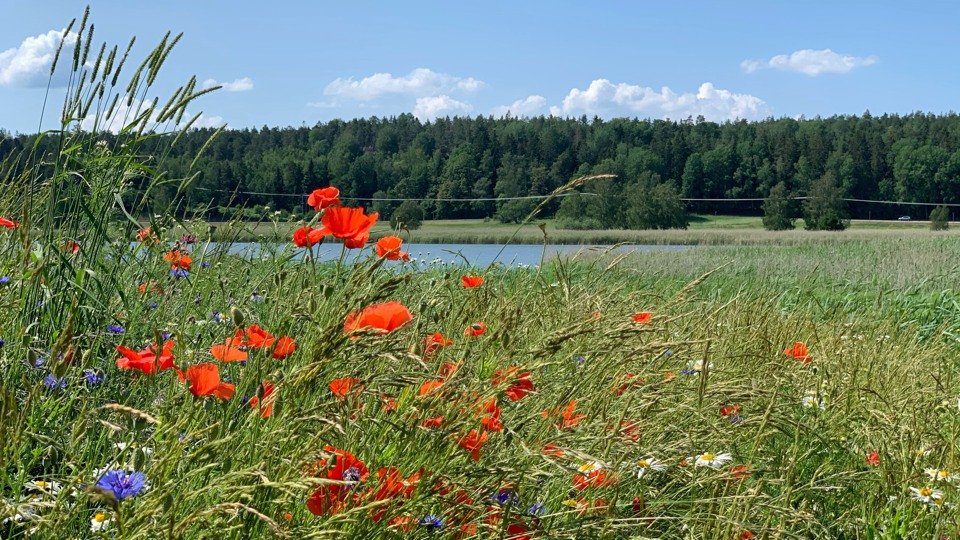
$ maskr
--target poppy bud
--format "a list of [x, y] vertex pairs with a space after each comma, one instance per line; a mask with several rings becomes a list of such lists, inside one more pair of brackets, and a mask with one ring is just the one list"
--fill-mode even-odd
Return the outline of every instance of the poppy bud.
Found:
[[38, 356], [34, 349], [30, 348], [27, 351], [27, 355], [28, 365], [32, 367], [37, 365]]
[[235, 306], [231, 306], [230, 310], [232, 319], [236, 327], [244, 327], [244, 316], [241, 310]]

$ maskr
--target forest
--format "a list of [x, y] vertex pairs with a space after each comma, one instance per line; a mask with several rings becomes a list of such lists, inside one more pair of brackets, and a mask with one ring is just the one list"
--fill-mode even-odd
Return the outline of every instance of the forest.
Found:
[[[865, 201], [960, 204], [960, 116], [953, 114], [871, 115], [868, 111], [862, 115], [715, 123], [699, 118], [680, 121], [626, 119], [473, 117], [441, 118], [425, 123], [408, 114], [387, 118], [336, 120], [300, 127], [221, 130], [191, 129], [181, 136], [156, 134], [143, 146], [146, 162], [172, 179], [193, 177], [184, 197], [177, 197], [177, 214], [222, 219], [253, 208], [303, 215], [305, 194], [315, 188], [336, 184], [346, 204], [360, 204], [390, 216], [404, 200], [413, 200], [426, 219], [492, 218], [507, 222], [520, 221], [540, 202], [517, 197], [544, 196], [577, 176], [614, 173], [616, 179], [591, 182], [578, 188], [584, 194], [555, 199], [544, 208], [540, 217], [555, 217], [573, 227], [576, 222], [601, 228], [647, 228], [664, 226], [645, 218], [656, 213], [650, 201], [683, 199], [689, 212], [760, 215], [763, 201], [776, 186], [789, 197], [804, 197], [825, 186], [848, 200], [843, 211], [846, 217], [886, 219], [906, 214], [926, 219], [933, 206], [870, 203]], [[53, 150], [57, 137], [0, 133], [0, 162], [19, 163], [14, 157], [36, 146], [38, 152]], [[168, 207], [175, 198], [176, 181], [157, 187], [153, 197], [157, 207]], [[109, 146], [123, 143], [116, 134], [104, 133], [97, 136]]]

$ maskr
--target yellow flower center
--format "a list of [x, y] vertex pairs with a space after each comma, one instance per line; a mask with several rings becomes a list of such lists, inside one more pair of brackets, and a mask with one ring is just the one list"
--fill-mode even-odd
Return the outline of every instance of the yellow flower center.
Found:
[[36, 480], [35, 485], [40, 488], [45, 488], [49, 487], [49, 483], [45, 481], [37, 481]]
[[711, 461], [715, 459], [715, 455], [709, 453], [705, 453], [699, 458], [703, 461]]
[[600, 469], [600, 466], [595, 463], [583, 463], [579, 468], [579, 472], [591, 472]]
[[104, 513], [99, 512], [95, 514], [94, 519], [96, 522], [101, 523], [107, 520], [107, 515]]
[[949, 477], [950, 476], [950, 472], [947, 470], [942, 470], [938, 472], [938, 475], [939, 477], [944, 479]]
[[648, 460], [641, 460], [637, 462], [637, 466], [641, 468], [647, 468], [651, 465], [650, 464]]
[[921, 496], [928, 497], [932, 494], [932, 490], [929, 488], [922, 488], [918, 491]]

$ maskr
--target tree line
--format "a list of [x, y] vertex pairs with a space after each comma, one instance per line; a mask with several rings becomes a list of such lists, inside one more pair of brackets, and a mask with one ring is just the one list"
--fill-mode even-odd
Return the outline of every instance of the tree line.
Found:
[[[681, 227], [686, 225], [685, 210], [698, 213], [762, 214], [762, 202], [730, 202], [726, 200], [805, 197], [824, 191], [837, 198], [960, 204], [960, 116], [923, 114], [873, 116], [868, 112], [861, 115], [716, 123], [690, 117], [685, 121], [547, 117], [529, 118], [457, 117], [421, 122], [408, 113], [393, 117], [329, 121], [306, 127], [227, 129], [210, 141], [212, 129], [192, 129], [178, 138], [162, 134], [148, 140], [143, 152], [151, 156], [150, 165], [173, 179], [195, 175], [183, 197], [176, 197], [176, 211], [186, 216], [202, 211], [209, 219], [229, 216], [239, 208], [269, 205], [272, 210], [297, 214], [305, 212], [303, 195], [318, 186], [337, 185], [344, 200], [392, 215], [405, 199], [416, 203], [405, 207], [428, 219], [493, 218], [510, 223], [523, 219], [539, 202], [521, 197], [546, 195], [575, 177], [611, 173], [618, 178], [584, 184], [574, 195], [554, 200], [542, 209], [541, 217], [556, 216], [561, 225], [613, 228]], [[894, 218], [912, 207], [851, 202], [842, 207], [835, 219], [854, 217]], [[0, 133], [0, 161], [24, 151], [55, 144], [54, 138]], [[153, 194], [157, 206], [174, 204], [175, 182], [158, 187]], [[108, 145], [123, 143], [115, 135], [102, 134]], [[799, 216], [805, 208], [787, 205], [787, 212]], [[914, 208], [916, 218], [927, 217], [928, 209]]]

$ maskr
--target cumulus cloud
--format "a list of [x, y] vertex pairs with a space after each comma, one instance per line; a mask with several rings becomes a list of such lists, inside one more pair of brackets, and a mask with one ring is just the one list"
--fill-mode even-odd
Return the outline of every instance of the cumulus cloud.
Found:
[[[101, 111], [100, 115], [92, 114], [80, 120], [79, 124], [80, 130], [91, 131], [95, 128], [99, 131], [108, 131], [116, 134], [147, 111], [152, 102], [135, 99], [128, 107], [126, 98], [121, 97], [109, 118], [105, 116], [107, 111]], [[190, 128], [219, 127], [226, 124], [221, 116], [207, 116], [202, 113]], [[157, 119], [159, 108], [151, 113], [146, 129], [153, 129], [158, 131], [178, 129], [182, 125], [175, 125], [171, 123], [159, 124]], [[181, 121], [183, 126], [193, 117], [193, 113], [186, 111]]]
[[617, 116], [650, 116], [677, 120], [702, 115], [709, 120], [718, 121], [738, 119], [757, 119], [769, 115], [768, 109], [764, 101], [757, 97], [747, 94], [739, 94], [715, 87], [709, 82], [702, 83], [697, 92], [677, 94], [666, 86], [659, 91], [646, 87], [622, 83], [614, 84], [605, 79], [598, 79], [591, 82], [587, 89], [572, 88], [560, 106], [551, 107], [550, 112], [553, 116], [586, 114], [606, 117]]
[[230, 82], [219, 82], [214, 79], [208, 79], [203, 82], [203, 88], [210, 88], [218, 85], [222, 87], [221, 90], [228, 92], [240, 92], [252, 90], [254, 87], [253, 80], [247, 76]]
[[543, 108], [546, 104], [546, 100], [543, 96], [537, 95], [532, 95], [522, 100], [518, 100], [510, 105], [505, 105], [496, 107], [492, 110], [492, 114], [496, 117], [501, 117], [505, 116], [509, 113], [513, 117], [533, 116]]
[[443, 73], [438, 73], [426, 68], [417, 68], [406, 76], [396, 77], [389, 73], [378, 73], [359, 80], [338, 78], [327, 85], [324, 90], [325, 95], [361, 101], [371, 101], [387, 95], [405, 95], [419, 97], [434, 97], [458, 91], [473, 92], [482, 87], [484, 83], [474, 78], [462, 78]]
[[428, 121], [436, 118], [439, 116], [457, 115], [459, 113], [469, 113], [473, 107], [468, 103], [456, 100], [446, 95], [422, 97], [416, 99], [416, 105], [413, 111], [413, 115], [422, 121]]
[[[50, 79], [50, 68], [65, 30], [51, 30], [46, 33], [26, 38], [18, 47], [8, 49], [0, 52], [0, 86], [25, 87], [45, 87]], [[77, 33], [70, 33], [61, 51], [59, 66], [52, 82], [55, 86], [61, 86], [66, 84], [69, 70], [66, 66], [71, 63], [76, 42]]]
[[746, 60], [741, 63], [741, 69], [748, 74], [761, 69], [776, 69], [786, 71], [800, 72], [812, 77], [825, 73], [847, 73], [858, 67], [867, 66], [877, 63], [879, 59], [875, 56], [859, 57], [848, 55], [841, 55], [829, 49], [818, 50], [802, 49], [787, 55], [777, 55], [767, 60]]

